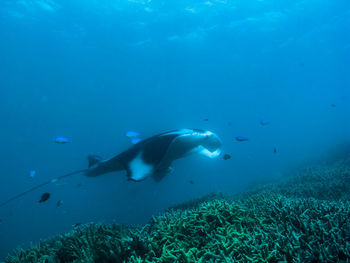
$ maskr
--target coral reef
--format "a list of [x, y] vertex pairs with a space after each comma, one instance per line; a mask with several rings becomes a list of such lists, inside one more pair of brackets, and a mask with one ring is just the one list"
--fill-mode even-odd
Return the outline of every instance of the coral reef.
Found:
[[291, 176], [283, 179], [282, 181], [275, 183], [262, 185], [249, 192], [250, 195], [252, 193], [269, 192], [279, 193], [285, 196], [293, 197], [314, 198], [322, 200], [338, 201], [339, 200], [350, 200], [350, 164], [348, 160], [343, 160], [331, 165], [316, 166], [305, 168], [295, 173]]
[[124, 227], [116, 225], [90, 224], [74, 228], [72, 232], [40, 243], [26, 250], [19, 250], [6, 259], [6, 263], [25, 262], [58, 262], [157, 262], [161, 263], [174, 262], [293, 262], [350, 262], [350, 190], [349, 186], [350, 174], [349, 166], [343, 163], [324, 167], [308, 168], [279, 183], [262, 186], [247, 193], [237, 196], [230, 196], [223, 194], [212, 194], [172, 208], [159, 216], [153, 217], [149, 224], [142, 227]]
[[192, 199], [193, 200], [185, 201], [187, 202], [176, 204], [178, 205], [170, 206], [168, 209], [168, 211], [173, 210], [185, 210], [194, 208], [204, 202], [209, 202], [215, 200], [228, 200], [232, 198], [232, 196], [221, 192], [212, 192], [201, 197]]

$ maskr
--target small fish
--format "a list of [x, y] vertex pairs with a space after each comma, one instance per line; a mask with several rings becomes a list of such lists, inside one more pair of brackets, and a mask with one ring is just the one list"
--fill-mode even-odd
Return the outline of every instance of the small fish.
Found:
[[125, 134], [125, 136], [131, 139], [132, 138], [136, 138], [141, 136], [142, 135], [138, 132], [132, 131], [127, 131]]
[[129, 131], [125, 133], [125, 136], [129, 138], [131, 143], [134, 144], [136, 144], [142, 140], [139, 137], [141, 134], [137, 132], [133, 131]]
[[44, 193], [43, 195], [42, 193], [41, 200], [40, 198], [39, 203], [41, 203], [47, 201], [50, 197], [50, 193]]
[[58, 200], [56, 204], [57, 207], [60, 207], [63, 203], [63, 201], [62, 200]]
[[232, 157], [228, 154], [225, 154], [223, 157], [224, 160], [227, 160], [231, 158]]
[[30, 170], [29, 173], [30, 178], [32, 178], [36, 175], [36, 171], [34, 170]]
[[277, 151], [276, 147], [274, 147], [273, 152], [276, 153], [277, 153]]
[[228, 126], [232, 126], [233, 123], [232, 122], [228, 122]]
[[67, 139], [66, 137], [58, 136], [56, 138], [55, 136], [54, 142], [60, 144], [64, 144], [71, 143], [71, 140]]
[[336, 107], [336, 104], [331, 104], [331, 107], [334, 108]]
[[134, 137], [136, 138], [130, 138], [130, 142], [133, 144], [136, 144], [140, 142], [142, 140], [139, 138]]
[[203, 121], [209, 121], [209, 119], [208, 118], [204, 118]]
[[236, 141], [237, 141], [241, 142], [246, 141], [249, 139], [243, 136], [237, 136], [235, 137]]
[[270, 124], [267, 120], [263, 119], [262, 120], [261, 118], [260, 123], [262, 126], [269, 125]]
[[77, 227], [81, 225], [83, 223], [77, 222], [79, 223], [76, 223], [71, 226], [76, 227]]
[[190, 184], [194, 184], [194, 181], [192, 180], [189, 181]]

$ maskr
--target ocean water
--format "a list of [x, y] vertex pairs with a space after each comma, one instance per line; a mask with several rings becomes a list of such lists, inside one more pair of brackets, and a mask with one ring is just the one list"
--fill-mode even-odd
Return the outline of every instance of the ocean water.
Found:
[[[350, 2], [346, 0], [290, 0], [286, 1], [268, 0], [211, 0], [207, 1], [107, 0], [95, 1], [69, 0], [2, 0], [0, 4], [0, 111], [1, 115], [0, 180], [0, 202], [41, 183], [69, 172], [87, 167], [87, 155], [96, 154], [109, 158], [132, 146], [124, 132], [137, 130], [143, 139], [171, 129], [198, 128], [215, 132], [223, 140], [223, 154], [230, 154], [231, 159], [225, 160], [221, 157], [214, 159], [194, 155], [176, 161], [172, 172], [158, 183], [149, 178], [139, 183], [127, 181], [124, 173], [112, 173], [93, 178], [78, 175], [34, 191], [0, 208], [0, 260], [15, 248], [71, 230], [74, 224], [92, 222], [116, 222], [122, 224], [143, 224], [168, 207], [216, 191], [231, 193], [243, 191], [249, 186], [258, 182], [275, 180], [291, 168], [329, 154], [339, 146], [350, 140]], [[56, 136], [64, 136], [72, 141], [67, 144], [58, 144], [53, 141]], [[52, 195], [46, 202], [38, 203], [44, 191]], [[243, 142], [236, 141], [235, 136], [243, 136], [249, 139]], [[261, 120], [269, 121], [269, 125], [261, 125]], [[35, 171], [35, 177], [30, 176], [30, 170]]]

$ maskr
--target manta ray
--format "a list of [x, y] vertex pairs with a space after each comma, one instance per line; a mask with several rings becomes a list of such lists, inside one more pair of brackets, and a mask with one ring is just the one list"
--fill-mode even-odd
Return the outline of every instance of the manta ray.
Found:
[[186, 156], [197, 153], [206, 156], [210, 158], [214, 158], [220, 155], [222, 142], [214, 132], [197, 129], [180, 129], [162, 133], [136, 143], [132, 147], [109, 159], [103, 159], [99, 156], [93, 155], [88, 156], [88, 168], [72, 172], [53, 179], [36, 186], [9, 199], [0, 203], [0, 207], [5, 205], [14, 200], [18, 199], [26, 194], [51, 183], [53, 183], [76, 174], [82, 174], [89, 177], [94, 177], [113, 172], [126, 171], [127, 179], [136, 182], [144, 181], [147, 177], [151, 177], [156, 181], [161, 181], [169, 172], [173, 161]]

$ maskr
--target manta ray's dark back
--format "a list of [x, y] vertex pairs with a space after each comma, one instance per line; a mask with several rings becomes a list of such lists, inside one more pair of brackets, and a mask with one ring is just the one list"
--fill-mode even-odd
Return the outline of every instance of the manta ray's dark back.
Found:
[[134, 146], [118, 155], [115, 157], [126, 167], [138, 154], [142, 154], [142, 160], [145, 162], [154, 166], [157, 166], [162, 160], [169, 148], [169, 147], [173, 141], [178, 135], [170, 132], [158, 135], [157, 135], [142, 141], [134, 145]]

